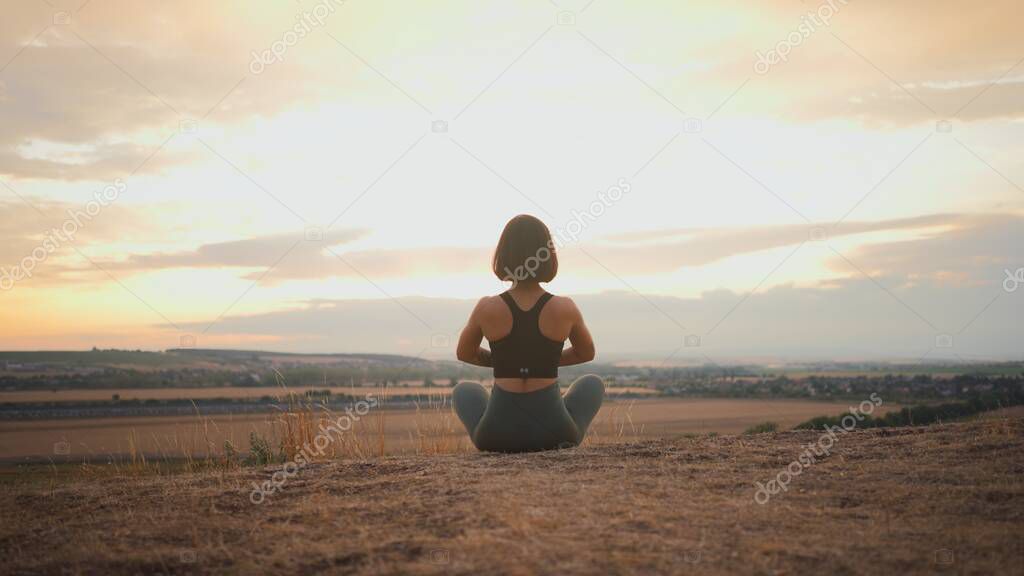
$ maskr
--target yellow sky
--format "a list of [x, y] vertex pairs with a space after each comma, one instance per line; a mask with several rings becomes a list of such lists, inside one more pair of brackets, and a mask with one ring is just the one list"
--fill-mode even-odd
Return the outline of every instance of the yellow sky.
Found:
[[[355, 346], [317, 326], [218, 330], [221, 321], [307, 310], [314, 302], [441, 298], [470, 299], [502, 289], [488, 273], [488, 254], [505, 220], [524, 211], [541, 216], [553, 230], [575, 230], [562, 252], [563, 270], [552, 291], [596, 296], [613, 290], [694, 301], [724, 291], [737, 303], [780, 287], [827, 291], [871, 276], [863, 289], [890, 291], [896, 307], [926, 280], [939, 301], [965, 286], [998, 291], [1004, 269], [1023, 266], [1013, 245], [1023, 216], [1024, 42], [1015, 25], [1018, 8], [1009, 0], [974, 6], [908, 2], [647, 2], [543, 0], [513, 3], [472, 1], [158, 2], [52, 0], [7, 7], [0, 28], [0, 267], [10, 278], [32, 258], [32, 277], [10, 282], [0, 294], [0, 348], [122, 347], [169, 348], [199, 328], [210, 345], [337, 349]], [[112, 185], [120, 191], [57, 247], [49, 233]], [[397, 336], [379, 346], [410, 353], [418, 346]], [[971, 317], [989, 298], [979, 291], [962, 314]], [[616, 201], [601, 200], [615, 187], [629, 189]]]

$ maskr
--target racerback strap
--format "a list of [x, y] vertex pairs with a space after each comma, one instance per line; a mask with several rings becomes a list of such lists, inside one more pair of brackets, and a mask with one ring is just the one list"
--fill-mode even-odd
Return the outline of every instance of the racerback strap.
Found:
[[513, 319], [512, 329], [506, 337], [491, 342], [491, 349], [495, 378], [557, 378], [558, 367], [564, 343], [563, 341], [556, 342], [547, 338], [540, 332], [539, 317], [545, 305], [553, 298], [552, 294], [544, 292], [529, 310], [522, 310], [508, 291], [499, 294], [509, 309]]
[[520, 308], [508, 291], [499, 294], [508, 307], [513, 315], [514, 319], [529, 316], [539, 316], [540, 312], [547, 303], [553, 296], [551, 293], [545, 292], [535, 303], [531, 309], [525, 311]]

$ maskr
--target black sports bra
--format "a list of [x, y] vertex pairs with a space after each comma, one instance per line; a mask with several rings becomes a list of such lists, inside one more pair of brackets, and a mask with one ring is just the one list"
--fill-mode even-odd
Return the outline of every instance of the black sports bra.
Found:
[[493, 376], [497, 378], [556, 378], [564, 342], [554, 341], [544, 336], [539, 329], [539, 317], [542, 309], [553, 295], [545, 292], [530, 310], [525, 311], [521, 310], [509, 293], [505, 292], [500, 295], [512, 312], [513, 322], [511, 332], [499, 340], [490, 342]]

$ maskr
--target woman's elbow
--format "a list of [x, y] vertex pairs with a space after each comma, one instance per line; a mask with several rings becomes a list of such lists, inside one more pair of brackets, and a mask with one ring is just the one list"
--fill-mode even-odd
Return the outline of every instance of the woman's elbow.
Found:
[[470, 351], [460, 348], [456, 350], [456, 357], [459, 361], [468, 363], [472, 363], [476, 356], [475, 351], [471, 353]]
[[596, 356], [596, 350], [594, 346], [591, 346], [581, 351], [580, 352], [580, 359], [584, 362], [589, 362], [593, 360]]

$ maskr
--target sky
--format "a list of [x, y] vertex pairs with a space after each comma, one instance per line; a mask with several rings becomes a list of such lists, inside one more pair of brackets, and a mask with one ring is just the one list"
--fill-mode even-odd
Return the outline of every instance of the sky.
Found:
[[0, 349], [173, 348], [187, 346], [314, 352], [382, 352], [447, 358], [476, 298], [504, 290], [489, 270], [489, 257], [506, 220], [523, 212], [541, 217], [559, 238], [560, 274], [547, 288], [576, 299], [594, 332], [600, 360], [680, 364], [765, 359], [876, 359], [978, 361], [1022, 358], [1024, 295], [1024, 44], [1015, 1], [998, 0], [972, 5], [905, 0], [701, 2], [598, 0], [459, 1], [323, 0], [229, 1], [27, 0], [3, 5], [0, 29]]

